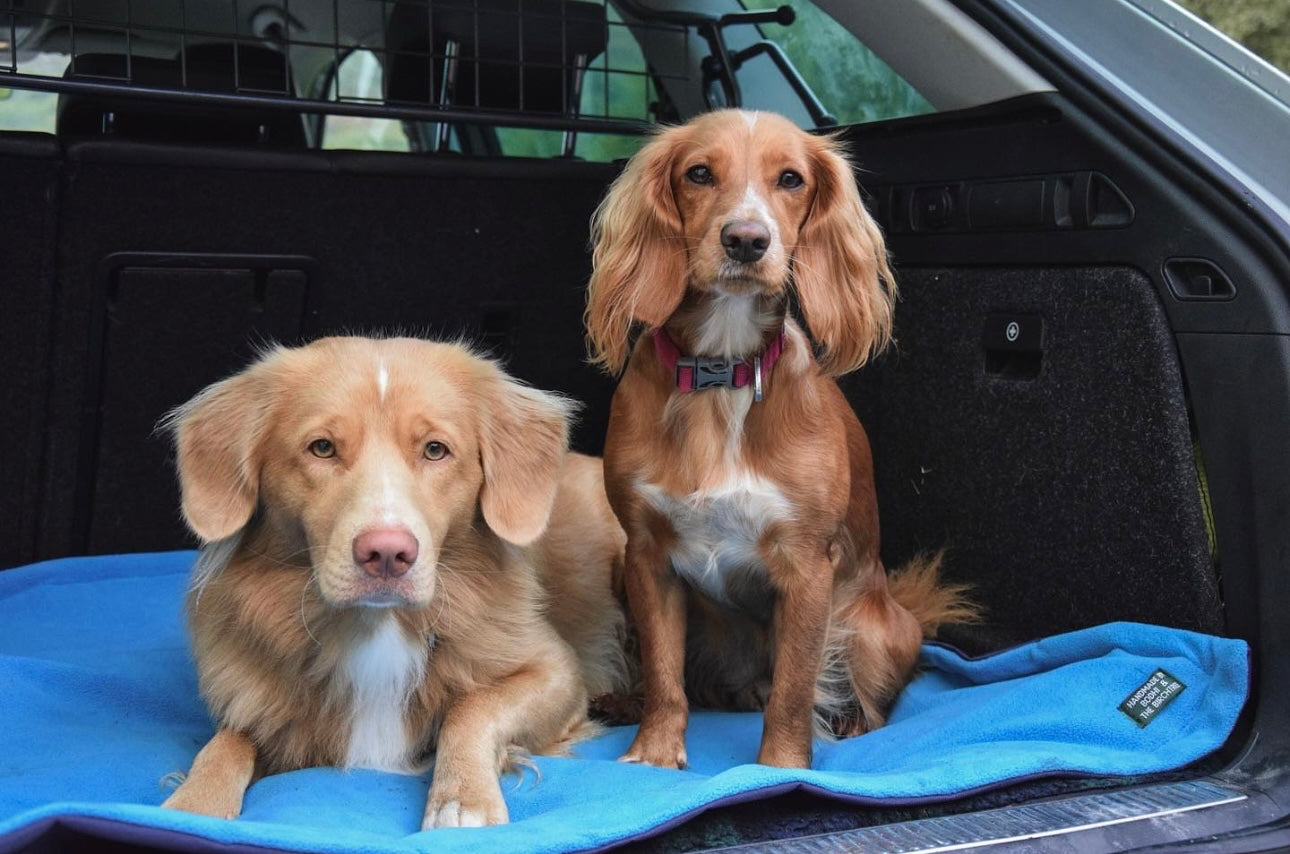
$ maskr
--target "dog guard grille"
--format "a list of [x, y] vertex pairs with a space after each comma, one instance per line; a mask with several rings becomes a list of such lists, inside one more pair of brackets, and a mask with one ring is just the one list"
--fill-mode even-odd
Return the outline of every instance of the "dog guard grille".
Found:
[[[764, 54], [777, 65], [820, 126], [835, 124], [778, 45], [764, 38], [741, 51], [728, 50], [723, 33], [729, 25], [792, 25], [795, 15], [791, 8], [718, 14], [657, 9], [639, 0], [329, 0], [0, 0], [0, 84], [12, 88], [56, 92], [70, 100], [110, 102], [87, 119], [72, 108], [66, 125], [76, 131], [108, 133], [119, 110], [110, 101], [291, 112], [308, 116], [343, 115], [438, 124], [424, 148], [444, 147], [450, 127], [480, 125], [638, 135], [657, 122], [679, 120], [667, 94], [697, 81], [707, 106], [739, 106], [742, 98], [735, 73], [743, 62]], [[354, 51], [370, 51], [384, 71], [384, 87], [378, 96], [343, 91], [336, 69]], [[665, 44], [668, 68], [647, 67], [641, 58], [656, 39]], [[66, 55], [68, 64], [53, 71], [31, 62], [31, 57], [50, 52]], [[77, 127], [76, 121], [104, 124], [100, 129]], [[65, 119], [60, 102], [60, 134]]]
[[[461, 124], [487, 124], [538, 129], [640, 134], [659, 118], [658, 90], [689, 80], [689, 73], [648, 69], [624, 60], [619, 44], [667, 37], [687, 46], [694, 33], [688, 22], [626, 19], [602, 0], [27, 0], [0, 0], [0, 86], [89, 96], [113, 96], [176, 103]], [[371, 51], [385, 69], [385, 90], [380, 97], [365, 97], [342, 91], [303, 91], [297, 80], [317, 79], [318, 68], [335, 68], [355, 50]], [[29, 60], [39, 50], [65, 53], [71, 60], [63, 73], [34, 70]]]

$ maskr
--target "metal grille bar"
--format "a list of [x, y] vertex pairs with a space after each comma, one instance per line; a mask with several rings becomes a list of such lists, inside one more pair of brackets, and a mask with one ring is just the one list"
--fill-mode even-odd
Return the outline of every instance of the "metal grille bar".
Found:
[[653, 127], [652, 123], [623, 119], [582, 116], [571, 118], [495, 110], [476, 110], [463, 108], [420, 107], [403, 104], [381, 103], [362, 99], [330, 100], [253, 94], [249, 92], [226, 94], [178, 89], [170, 89], [106, 82], [86, 82], [17, 73], [0, 77], [7, 86], [48, 92], [115, 93], [150, 101], [229, 107], [253, 107], [270, 110], [434, 122], [493, 125], [543, 130], [574, 130], [583, 132], [632, 135], [646, 134]]

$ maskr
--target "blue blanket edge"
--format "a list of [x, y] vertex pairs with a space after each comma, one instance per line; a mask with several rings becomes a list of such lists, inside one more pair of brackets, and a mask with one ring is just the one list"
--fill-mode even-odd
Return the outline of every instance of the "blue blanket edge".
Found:
[[[156, 834], [179, 843], [187, 850], [206, 850], [289, 851], [318, 849], [276, 844], [254, 844], [229, 839], [221, 840], [218, 833], [206, 834], [148, 823], [148, 815], [169, 816], [155, 807], [135, 805], [131, 812], [139, 811], [140, 822], [100, 814], [107, 811], [119, 812], [110, 804], [68, 801], [49, 803], [13, 816], [6, 823], [17, 822], [0, 835], [0, 851], [7, 851], [30, 843], [60, 823], [88, 829], [110, 830], [131, 834], [131, 841], [148, 844], [145, 840]], [[1113, 779], [1124, 776], [1115, 774], [1086, 774], [1059, 770], [1010, 779], [961, 791], [916, 798], [876, 797], [839, 792], [806, 780], [786, 780], [744, 790], [682, 810], [674, 816], [635, 834], [584, 850], [596, 850], [658, 835], [685, 823], [696, 816], [715, 808], [764, 799], [795, 790], [807, 791], [841, 803], [897, 807], [947, 801], [1003, 788], [1036, 779], [1053, 778], [1099, 777]], [[155, 561], [144, 574], [150, 574], [160, 564], [191, 553], [139, 555]], [[970, 658], [977, 661], [1005, 656], [1028, 644]], [[937, 645], [954, 654], [963, 655], [945, 645]], [[34, 582], [39, 571], [23, 580]], [[46, 564], [41, 570], [53, 569]], [[1247, 699], [1249, 673], [1247, 667]]]
[[[189, 852], [315, 852], [324, 850], [316, 847], [258, 844], [216, 838], [192, 831], [100, 814], [119, 811], [113, 804], [67, 802], [48, 804], [12, 817], [15, 827], [0, 835], [0, 854], [20, 850], [61, 826], [115, 842]], [[1054, 771], [1013, 778], [948, 794], [920, 797], [876, 797], [836, 791], [822, 785], [802, 780], [779, 782], [730, 794], [685, 810], [673, 817], [633, 834], [587, 848], [567, 849], [578, 854], [594, 854], [663, 835], [712, 810], [765, 800], [800, 791], [842, 805], [896, 809], [950, 802], [1012, 787], [1049, 779], [1135, 779], [1131, 776]], [[159, 807], [132, 805], [138, 809], [164, 818], [170, 814]], [[352, 851], [350, 846], [335, 846], [334, 851]], [[431, 852], [435, 846], [417, 847]]]

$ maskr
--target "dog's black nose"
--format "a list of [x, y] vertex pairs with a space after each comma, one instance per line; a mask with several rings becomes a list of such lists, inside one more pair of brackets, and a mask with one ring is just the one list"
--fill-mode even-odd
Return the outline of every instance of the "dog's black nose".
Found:
[[355, 563], [363, 569], [365, 573], [375, 578], [393, 579], [406, 574], [417, 558], [419, 549], [418, 541], [409, 531], [399, 528], [375, 528], [362, 532], [353, 540], [353, 555]]
[[728, 257], [732, 260], [743, 263], [752, 263], [762, 258], [770, 244], [771, 235], [767, 227], [757, 222], [742, 220], [726, 224], [721, 231], [721, 242]]

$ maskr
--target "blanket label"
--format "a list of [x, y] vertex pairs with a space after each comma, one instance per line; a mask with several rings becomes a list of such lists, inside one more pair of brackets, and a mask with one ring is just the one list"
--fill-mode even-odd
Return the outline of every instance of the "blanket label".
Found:
[[1132, 719], [1140, 727], [1145, 727], [1187, 687], [1178, 679], [1162, 669], [1157, 669], [1146, 682], [1134, 691], [1120, 704], [1119, 709]]

